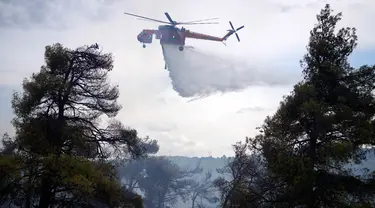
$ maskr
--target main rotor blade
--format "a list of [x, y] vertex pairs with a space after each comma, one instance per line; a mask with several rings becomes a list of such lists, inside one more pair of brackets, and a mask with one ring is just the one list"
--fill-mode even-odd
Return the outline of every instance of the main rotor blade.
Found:
[[148, 20], [157, 22], [167, 24], [171, 24], [168, 22], [159, 20], [146, 17], [142, 16], [129, 13], [124, 12], [124, 14], [140, 18]]
[[204, 23], [176, 23], [179, 25], [183, 24], [184, 25], [189, 25], [204, 24], [220, 24], [217, 22], [206, 22]]
[[175, 23], [167, 12], [164, 13], [170, 22], [171, 24], [175, 24]]
[[[137, 20], [146, 21], [151, 22], [155, 22], [155, 20], [144, 19], [142, 18], [137, 18]], [[170, 24], [172, 23], [160, 21], [161, 23]], [[158, 22], [159, 22], [159, 21], [158, 20]]]
[[215, 20], [220, 18], [208, 18], [210, 19], [205, 19], [192, 21], [184, 22], [180, 22], [180, 24], [192, 23], [206, 21], [211, 20]]

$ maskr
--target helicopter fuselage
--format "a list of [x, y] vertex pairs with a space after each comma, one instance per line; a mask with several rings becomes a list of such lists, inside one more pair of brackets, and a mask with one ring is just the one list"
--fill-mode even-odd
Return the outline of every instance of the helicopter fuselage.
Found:
[[143, 46], [144, 48], [146, 43], [147, 44], [151, 44], [152, 42], [153, 36], [154, 34], [156, 39], [160, 39], [160, 44], [171, 44], [178, 45], [182, 48], [185, 44], [185, 40], [186, 36], [185, 37], [184, 29], [180, 29], [173, 26], [167, 25], [162, 25], [158, 27], [158, 30], [146, 29], [142, 30], [137, 36], [137, 40], [142, 43], [144, 44]]

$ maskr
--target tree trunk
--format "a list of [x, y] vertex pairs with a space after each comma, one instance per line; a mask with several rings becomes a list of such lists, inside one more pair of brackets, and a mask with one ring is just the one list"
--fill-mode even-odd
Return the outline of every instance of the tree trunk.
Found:
[[197, 197], [197, 196], [195, 193], [192, 198], [192, 208], [196, 207], [195, 206], [195, 201]]
[[50, 205], [52, 196], [51, 192], [50, 185], [47, 178], [43, 178], [42, 180], [41, 191], [41, 195], [39, 200], [39, 204], [38, 208], [48, 208]]
[[308, 205], [307, 203], [308, 208], [315, 208], [315, 202], [316, 204], [315, 195], [315, 170], [316, 156], [317, 138], [316, 130], [315, 128], [312, 133], [310, 137], [310, 144], [309, 151], [310, 165], [309, 169], [308, 186], [309, 192], [308, 196], [304, 196], [308, 198]]

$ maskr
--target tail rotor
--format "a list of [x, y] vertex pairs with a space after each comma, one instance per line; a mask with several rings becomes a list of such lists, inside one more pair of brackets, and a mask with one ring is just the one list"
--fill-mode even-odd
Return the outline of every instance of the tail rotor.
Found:
[[236, 29], [234, 27], [232, 23], [230, 22], [232, 21], [229, 21], [230, 27], [231, 25], [231, 30], [227, 30], [230, 31], [235, 34], [238, 41], [239, 43], [240, 41], [240, 39], [237, 33], [237, 31], [241, 30], [240, 29], [244, 28], [244, 25], [239, 27]]

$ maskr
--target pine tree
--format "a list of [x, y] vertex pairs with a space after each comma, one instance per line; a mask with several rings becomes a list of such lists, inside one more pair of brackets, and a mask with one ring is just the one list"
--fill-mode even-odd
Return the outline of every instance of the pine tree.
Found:
[[[363, 66], [357, 69], [350, 66], [348, 58], [357, 45], [356, 28], [344, 28], [337, 30], [336, 25], [341, 20], [342, 14], [333, 15], [328, 3], [317, 16], [318, 23], [314, 27], [311, 32], [306, 54], [301, 61], [304, 76], [304, 80], [295, 85], [290, 95], [285, 96], [275, 114], [266, 118], [264, 123], [260, 128], [260, 134], [251, 139], [247, 139], [247, 146], [255, 156], [260, 157], [259, 161], [266, 170], [256, 179], [263, 182], [263, 186], [251, 185], [250, 176], [245, 174], [241, 179], [249, 185], [248, 190], [254, 195], [258, 194], [260, 198], [257, 202], [264, 207], [374, 207], [375, 186], [374, 179], [374, 173], [357, 175], [348, 167], [349, 163], [359, 163], [366, 159], [367, 151], [374, 151], [363, 146], [372, 147], [375, 143], [374, 119], [375, 113], [375, 101], [373, 93], [375, 80], [374, 66]], [[245, 162], [241, 163], [240, 159], [237, 155], [233, 161], [240, 163], [239, 167], [250, 166]]]
[[367, 152], [363, 145], [374, 145], [374, 129], [375, 101], [372, 92], [375, 80], [374, 67], [364, 66], [358, 69], [351, 67], [348, 61], [349, 56], [355, 48], [357, 39], [355, 28], [342, 28], [335, 33], [337, 23], [341, 20], [342, 13], [334, 15], [328, 3], [317, 17], [318, 23], [311, 32], [310, 40], [307, 48], [308, 52], [301, 61], [305, 79], [296, 85], [292, 93], [284, 99], [274, 116], [267, 118], [263, 127], [263, 135], [257, 139], [262, 145], [268, 168], [288, 187], [284, 197], [295, 205], [304, 205], [308, 207], [344, 207], [366, 203], [373, 197], [373, 191], [368, 191], [374, 188], [365, 177], [356, 176], [344, 166], [351, 162], [359, 162], [365, 158]]
[[[96, 207], [101, 204], [110, 207], [123, 206], [127, 203], [136, 203], [141, 204], [141, 198], [134, 194], [129, 194], [119, 183], [114, 165], [109, 159], [116, 157], [138, 157], [144, 155], [147, 146], [144, 139], [138, 138], [136, 130], [125, 128], [119, 121], [113, 120], [121, 108], [117, 101], [119, 94], [118, 87], [110, 85], [107, 76], [114, 66], [111, 53], [102, 53], [97, 44], [82, 47], [72, 50], [57, 43], [51, 46], [47, 46], [45, 52], [45, 64], [38, 73], [34, 73], [29, 80], [25, 79], [23, 83], [23, 94], [15, 93], [11, 104], [16, 115], [13, 123], [16, 129], [16, 136], [12, 139], [7, 138], [2, 140], [7, 144], [0, 159], [1, 177], [2, 202], [10, 202], [28, 207], [36, 206], [42, 208], [46, 208], [51, 206], [72, 207]], [[104, 115], [111, 119], [107, 128], [101, 127], [100, 120]]]

